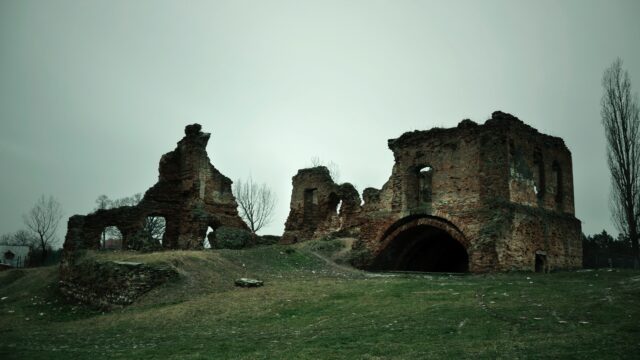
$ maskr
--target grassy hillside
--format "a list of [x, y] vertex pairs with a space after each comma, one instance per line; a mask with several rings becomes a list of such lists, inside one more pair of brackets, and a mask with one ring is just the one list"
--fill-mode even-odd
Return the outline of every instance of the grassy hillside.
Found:
[[[170, 264], [180, 271], [180, 279], [149, 292], [133, 305], [106, 314], [78, 305], [64, 304], [56, 291], [57, 269], [53, 267], [2, 272], [0, 277], [0, 359], [94, 359], [98, 358], [173, 359], [245, 358], [250, 359], [310, 359], [511, 358], [637, 358], [640, 346], [640, 273], [629, 271], [592, 271], [533, 274], [522, 273], [460, 276], [413, 274], [369, 274], [333, 264], [314, 252], [328, 248], [306, 243], [289, 252], [290, 247], [272, 246], [243, 250], [193, 251], [146, 254], [116, 253], [88, 254], [100, 258]], [[233, 280], [241, 275], [265, 280], [265, 287], [248, 289], [233, 287]]]

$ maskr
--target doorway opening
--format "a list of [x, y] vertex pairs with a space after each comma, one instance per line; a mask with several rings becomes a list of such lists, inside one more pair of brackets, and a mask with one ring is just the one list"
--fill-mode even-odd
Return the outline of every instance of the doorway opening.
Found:
[[535, 255], [535, 272], [540, 273], [546, 272], [547, 266], [547, 257], [546, 253], [541, 251], [537, 251]]
[[445, 231], [429, 225], [417, 225], [398, 234], [380, 254], [374, 262], [373, 269], [380, 270], [412, 271], [431, 272], [467, 272], [469, 268], [469, 258], [465, 247]]
[[204, 239], [203, 243], [203, 247], [206, 249], [210, 249], [212, 248], [211, 243], [212, 239], [213, 241], [214, 231], [213, 229], [210, 225], [207, 229]]
[[117, 226], [108, 226], [104, 228], [101, 234], [100, 240], [102, 249], [113, 250], [117, 250], [122, 249], [122, 241], [123, 237], [121, 232]]

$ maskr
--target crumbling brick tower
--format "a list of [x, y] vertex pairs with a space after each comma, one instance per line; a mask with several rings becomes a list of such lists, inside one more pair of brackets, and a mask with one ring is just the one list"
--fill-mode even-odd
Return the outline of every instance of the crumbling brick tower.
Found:
[[206, 149], [211, 134], [202, 132], [199, 123], [185, 126], [185, 135], [178, 143], [176, 149], [163, 155], [160, 160], [158, 182], [147, 191], [138, 205], [99, 210], [86, 215], [74, 215], [69, 218], [63, 253], [62, 270], [73, 265], [75, 252], [85, 249], [99, 249], [101, 245], [101, 234], [107, 227], [116, 226], [122, 234], [122, 249], [130, 249], [132, 241], [143, 231], [145, 218], [158, 216], [166, 218], [166, 229], [162, 241], [162, 247], [166, 249], [202, 249], [208, 227], [215, 231], [208, 236], [213, 239], [218, 228], [226, 227], [248, 232], [248, 228], [238, 214], [236, 202], [231, 190], [232, 181], [215, 168], [210, 162]]
[[359, 193], [350, 183], [336, 184], [331, 177], [329, 170], [324, 165], [312, 168], [299, 170], [292, 180], [293, 186], [290, 213], [287, 220], [283, 237], [283, 243], [292, 243], [321, 237], [341, 231], [346, 229], [348, 235], [358, 228], [359, 214], [361, 210], [361, 199]]
[[[317, 177], [301, 181], [295, 177], [290, 216], [286, 225], [283, 241], [300, 240], [300, 235], [310, 238], [321, 238], [337, 231], [357, 237], [356, 251], [363, 254], [355, 263], [362, 268], [398, 270], [472, 272], [518, 270], [545, 271], [551, 269], [574, 268], [581, 266], [581, 225], [574, 215], [573, 185], [571, 155], [562, 139], [542, 134], [509, 114], [496, 112], [482, 125], [464, 119], [456, 128], [409, 132], [387, 142], [395, 157], [392, 175], [382, 189], [366, 188], [363, 193], [364, 205], [345, 214], [335, 209], [320, 217], [304, 218], [314, 206], [330, 207], [343, 199], [331, 184], [318, 183]], [[338, 196], [325, 204], [314, 204], [312, 200], [329, 198], [321, 189], [328, 189]], [[310, 194], [307, 202], [302, 194]], [[299, 173], [320, 170], [306, 169]]]

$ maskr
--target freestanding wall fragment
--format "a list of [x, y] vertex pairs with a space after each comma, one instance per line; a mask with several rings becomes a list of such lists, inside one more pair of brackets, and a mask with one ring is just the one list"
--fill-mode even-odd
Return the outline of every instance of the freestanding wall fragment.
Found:
[[328, 169], [322, 165], [314, 168], [302, 169], [292, 178], [293, 187], [290, 211], [285, 227], [285, 232], [282, 239], [282, 243], [294, 243], [300, 241], [319, 238], [346, 228], [350, 232], [357, 231], [358, 224], [352, 221], [358, 219], [357, 215], [360, 211], [360, 197], [356, 189], [349, 183], [338, 185], [333, 180]]
[[166, 229], [161, 245], [167, 249], [201, 249], [208, 227], [216, 229], [222, 226], [248, 231], [247, 226], [238, 215], [236, 202], [231, 190], [232, 181], [217, 170], [210, 162], [206, 150], [210, 134], [202, 132], [200, 124], [186, 125], [185, 135], [178, 143], [174, 151], [164, 154], [160, 161], [158, 182], [146, 192], [138, 206], [125, 206], [117, 208], [96, 211], [87, 215], [75, 215], [68, 220], [68, 229], [65, 240], [62, 270], [72, 261], [74, 252], [83, 249], [99, 249], [102, 233], [106, 227], [116, 226], [121, 232], [123, 249], [130, 248], [131, 241], [142, 231], [145, 219], [150, 216], [163, 216], [166, 221]]

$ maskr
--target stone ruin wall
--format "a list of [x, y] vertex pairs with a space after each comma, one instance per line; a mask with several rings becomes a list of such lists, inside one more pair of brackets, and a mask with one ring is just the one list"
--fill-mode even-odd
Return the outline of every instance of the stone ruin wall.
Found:
[[163, 155], [160, 161], [158, 182], [146, 192], [139, 205], [100, 210], [87, 215], [75, 215], [69, 218], [63, 251], [62, 270], [73, 264], [74, 254], [80, 249], [99, 249], [101, 233], [109, 226], [115, 226], [122, 232], [122, 249], [128, 249], [132, 239], [142, 231], [145, 219], [149, 216], [163, 216], [166, 221], [166, 227], [162, 242], [163, 249], [202, 249], [208, 226], [215, 230], [223, 226], [248, 231], [247, 226], [238, 214], [236, 202], [231, 190], [232, 181], [221, 173], [211, 164], [206, 151], [206, 147], [210, 137], [210, 133], [202, 133], [200, 124], [186, 125], [184, 138], [179, 141], [175, 150]]
[[[336, 184], [325, 167], [302, 169], [294, 176], [289, 215], [281, 242], [290, 243], [333, 236], [357, 237], [355, 249], [369, 253], [357, 265], [364, 268], [374, 267], [376, 261], [403, 231], [419, 226], [426, 226], [443, 231], [463, 246], [468, 256], [468, 269], [473, 272], [533, 269], [536, 254], [545, 254], [548, 269], [575, 268], [581, 265], [580, 221], [575, 218], [571, 156], [562, 139], [542, 134], [509, 114], [496, 112], [482, 126], [465, 119], [456, 128], [409, 132], [387, 142], [395, 161], [390, 178], [381, 189], [366, 188], [361, 196], [350, 183]], [[159, 181], [145, 195], [138, 205], [98, 211], [84, 216], [78, 215], [70, 217], [64, 247], [62, 269], [73, 263], [73, 255], [78, 250], [100, 248], [100, 234], [107, 226], [116, 226], [122, 233], [123, 249], [141, 231], [146, 216], [163, 216], [166, 220], [166, 229], [162, 244], [165, 249], [201, 249], [208, 226], [214, 229], [225, 227], [248, 231], [247, 226], [238, 215], [236, 202], [231, 190], [231, 181], [211, 165], [205, 149], [211, 134], [202, 132], [199, 124], [185, 127], [185, 135], [175, 150], [162, 156], [159, 167]]]
[[[294, 178], [290, 212], [283, 237], [285, 243], [322, 238], [339, 234], [359, 238], [355, 247], [369, 251], [372, 256], [358, 265], [365, 268], [370, 267], [401, 230], [424, 224], [443, 230], [464, 246], [469, 256], [469, 271], [534, 270], [536, 254], [545, 254], [547, 269], [576, 268], [581, 266], [581, 224], [574, 216], [573, 186], [571, 156], [562, 139], [542, 134], [511, 115], [495, 111], [490, 119], [482, 125], [464, 119], [456, 128], [409, 132], [389, 141], [389, 148], [393, 151], [395, 163], [390, 178], [381, 189], [368, 188], [363, 191], [363, 204], [350, 184], [336, 185], [323, 167], [300, 170]], [[353, 189], [348, 196], [339, 190], [343, 187]], [[337, 205], [341, 199], [343, 204], [337, 212]], [[349, 204], [348, 209], [343, 209], [344, 204]]]
[[285, 225], [286, 230], [281, 242], [290, 243], [317, 238], [327, 234], [339, 232], [342, 228], [348, 231], [345, 235], [352, 234], [357, 231], [361, 200], [358, 192], [349, 182], [339, 185], [334, 182], [327, 168], [323, 166], [300, 170], [293, 178], [293, 190], [291, 198], [290, 214]]

